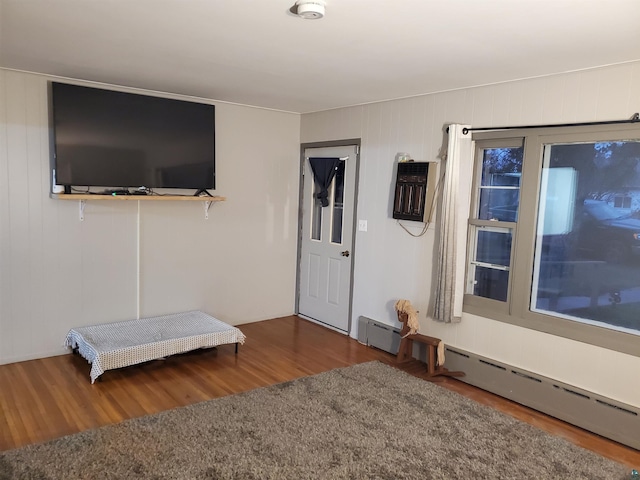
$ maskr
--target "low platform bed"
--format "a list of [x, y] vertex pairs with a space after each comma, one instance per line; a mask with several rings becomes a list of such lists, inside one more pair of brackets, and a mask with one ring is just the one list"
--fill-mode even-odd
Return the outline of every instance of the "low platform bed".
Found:
[[224, 344], [236, 344], [236, 354], [238, 344], [245, 342], [245, 335], [238, 329], [200, 311], [189, 312], [127, 321], [74, 328], [67, 334], [65, 345], [75, 350], [92, 365], [90, 374], [91, 384], [107, 370], [133, 365], [201, 348], [209, 348]]

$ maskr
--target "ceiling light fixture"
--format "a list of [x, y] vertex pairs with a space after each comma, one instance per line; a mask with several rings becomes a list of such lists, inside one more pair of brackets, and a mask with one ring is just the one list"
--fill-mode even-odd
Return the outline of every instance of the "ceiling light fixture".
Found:
[[295, 10], [295, 14], [304, 19], [319, 19], [324, 17], [326, 4], [325, 0], [297, 0], [292, 10], [296, 9]]

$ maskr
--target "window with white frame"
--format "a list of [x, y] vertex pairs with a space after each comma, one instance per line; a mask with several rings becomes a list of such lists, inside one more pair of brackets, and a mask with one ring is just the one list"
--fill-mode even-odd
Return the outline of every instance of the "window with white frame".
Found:
[[632, 125], [592, 127], [571, 127], [475, 133], [475, 176], [469, 227], [465, 304], [465, 311], [640, 356], [640, 128]]

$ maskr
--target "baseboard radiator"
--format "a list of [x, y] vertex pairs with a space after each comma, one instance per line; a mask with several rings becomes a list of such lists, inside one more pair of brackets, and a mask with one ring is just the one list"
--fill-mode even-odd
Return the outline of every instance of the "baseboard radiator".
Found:
[[[449, 370], [465, 372], [465, 376], [457, 379], [470, 384], [607, 438], [640, 450], [640, 409], [576, 387], [571, 385], [456, 348], [445, 347], [445, 365]], [[360, 316], [358, 328], [358, 342], [395, 354], [399, 351], [400, 331], [396, 328], [366, 317]], [[426, 350], [419, 345], [414, 345], [413, 356], [426, 363]]]
[[396, 355], [398, 353], [401, 336], [399, 329], [360, 315], [358, 323], [358, 342], [371, 346]]
[[458, 379], [478, 387], [605, 437], [640, 450], [640, 409], [555, 380], [452, 347], [445, 347], [445, 366], [450, 370], [462, 370], [467, 375]]

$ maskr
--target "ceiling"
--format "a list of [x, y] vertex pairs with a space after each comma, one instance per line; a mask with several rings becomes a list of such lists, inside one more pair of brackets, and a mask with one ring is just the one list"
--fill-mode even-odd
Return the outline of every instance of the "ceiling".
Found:
[[640, 60], [640, 0], [327, 0], [325, 18], [306, 21], [289, 13], [295, 0], [0, 0], [0, 67], [15, 69], [302, 113], [589, 68]]

